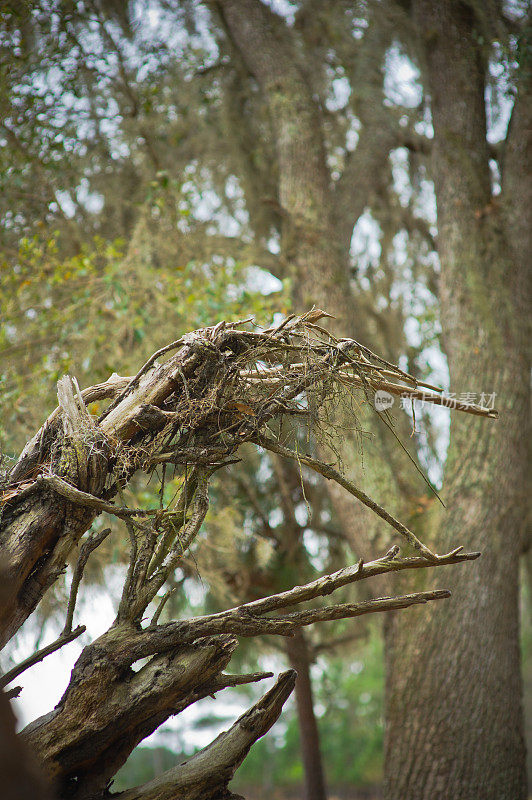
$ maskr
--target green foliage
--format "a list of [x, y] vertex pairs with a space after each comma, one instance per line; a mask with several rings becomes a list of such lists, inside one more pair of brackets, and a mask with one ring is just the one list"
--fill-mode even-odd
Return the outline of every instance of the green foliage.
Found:
[[333, 782], [344, 782], [356, 785], [371, 785], [380, 781], [382, 772], [384, 662], [380, 629], [375, 625], [374, 633], [367, 645], [354, 653], [350, 659], [333, 659], [323, 664], [323, 678], [315, 681], [317, 702], [321, 712], [319, 722], [320, 732], [323, 739], [328, 773]]
[[[252, 286], [249, 269], [221, 256], [209, 262], [190, 261], [179, 264], [171, 250], [166, 258], [154, 259], [144, 240], [138, 241], [125, 254], [124, 241], [106, 242], [97, 236], [77, 254], [65, 258], [60, 249], [61, 242], [57, 234], [22, 239], [15, 266], [6, 260], [1, 264], [0, 304], [4, 311], [0, 331], [0, 374], [2, 390], [0, 408], [3, 429], [0, 433], [7, 451], [16, 451], [55, 405], [55, 384], [62, 375], [71, 371], [83, 386], [106, 380], [113, 371], [132, 375], [154, 350], [189, 330], [214, 324], [221, 319], [236, 319], [253, 315], [259, 324], [270, 322], [275, 311], [287, 309], [283, 291], [265, 294], [261, 286]], [[90, 410], [97, 413], [95, 404]]]
[[134, 786], [140, 785], [150, 780], [159, 774], [184, 760], [186, 754], [174, 752], [165, 747], [153, 747], [140, 746], [133, 751], [124, 766], [118, 771], [113, 780], [112, 789], [115, 792], [123, 791]]

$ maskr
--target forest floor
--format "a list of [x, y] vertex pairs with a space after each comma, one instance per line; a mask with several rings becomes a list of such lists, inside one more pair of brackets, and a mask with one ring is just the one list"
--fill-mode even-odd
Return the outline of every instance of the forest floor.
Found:
[[[301, 800], [301, 788], [287, 789], [268, 789], [257, 787], [248, 787], [237, 790], [248, 800], [265, 800], [266, 796], [270, 800]], [[348, 786], [342, 787], [330, 787], [328, 791], [328, 800], [381, 800], [382, 795], [378, 787], [367, 789], [356, 788]]]

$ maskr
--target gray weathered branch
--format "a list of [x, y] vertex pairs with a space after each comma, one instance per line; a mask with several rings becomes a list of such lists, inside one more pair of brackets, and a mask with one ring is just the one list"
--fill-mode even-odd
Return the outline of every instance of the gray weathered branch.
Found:
[[62, 647], [78, 638], [86, 629], [85, 625], [80, 625], [74, 630], [63, 631], [59, 637], [51, 643], [40, 649], [9, 670], [0, 677], [0, 687], [5, 687], [17, 677], [25, 671], [41, 661], [49, 655], [62, 648]]
[[225, 791], [238, 766], [242, 763], [252, 745], [268, 731], [280, 715], [284, 703], [292, 691], [295, 684], [296, 673], [291, 670], [280, 675], [275, 685], [227, 731], [223, 733], [205, 749], [187, 761], [169, 770], [143, 786], [127, 791], [120, 796], [122, 800], [176, 800], [213, 800], [224, 797], [230, 798]]

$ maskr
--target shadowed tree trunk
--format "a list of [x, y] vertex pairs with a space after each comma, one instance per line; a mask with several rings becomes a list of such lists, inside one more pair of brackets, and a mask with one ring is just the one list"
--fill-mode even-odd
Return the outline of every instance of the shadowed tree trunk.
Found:
[[[28, 750], [16, 735], [16, 725], [17, 721], [6, 694], [0, 689], [0, 783], [4, 800], [53, 800], [52, 795]], [[0, 602], [3, 606], [7, 601], [12, 588], [3, 568], [0, 572]], [[17, 694], [19, 690], [15, 690], [12, 694]]]
[[[427, 76], [431, 94], [434, 129], [433, 169], [437, 199], [440, 250], [442, 327], [452, 386], [462, 386], [474, 376], [476, 391], [495, 392], [502, 417], [497, 425], [483, 428], [473, 420], [452, 420], [450, 449], [445, 478], [445, 495], [449, 510], [442, 513], [430, 539], [444, 545], [461, 531], [470, 545], [484, 551], [477, 568], [466, 576], [459, 568], [450, 579], [459, 616], [439, 609], [407, 626], [396, 615], [388, 621], [387, 678], [386, 797], [413, 800], [517, 800], [526, 796], [518, 625], [518, 566], [523, 528], [522, 511], [526, 495], [529, 406], [526, 306], [528, 293], [522, 228], [531, 206], [517, 212], [504, 198], [495, 198], [491, 195], [484, 95], [486, 62], [482, 46], [483, 22], [465, 2], [418, 0], [415, 5], [426, 57]], [[529, 175], [530, 133], [523, 118], [525, 97], [518, 97], [510, 130], [505, 168], [514, 198], [519, 196], [520, 175]], [[422, 589], [423, 577], [415, 586]]]
[[0, 778], [2, 785], [2, 797], [6, 800], [52, 800], [52, 793], [44, 781], [33, 758], [24, 745], [16, 735], [16, 719], [7, 697], [0, 690]]

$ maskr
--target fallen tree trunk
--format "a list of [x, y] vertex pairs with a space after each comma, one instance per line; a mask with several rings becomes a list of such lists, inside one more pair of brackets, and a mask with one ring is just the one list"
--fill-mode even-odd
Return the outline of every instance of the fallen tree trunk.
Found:
[[[429, 550], [417, 537], [334, 468], [288, 448], [274, 437], [275, 421], [302, 416], [319, 432], [319, 409], [338, 400], [338, 389], [351, 377], [367, 396], [393, 379], [415, 390], [416, 380], [349, 340], [336, 340], [302, 316], [262, 333], [244, 332], [224, 323], [188, 335], [157, 352], [132, 379], [114, 376], [105, 384], [81, 392], [69, 377], [58, 382], [59, 406], [24, 450], [0, 495], [2, 511], [0, 547], [15, 589], [0, 615], [0, 632], [4, 643], [11, 637], [64, 569], [68, 554], [82, 540], [60, 638], [14, 668], [2, 680], [4, 686], [45, 656], [77, 637], [85, 628], [72, 629], [78, 590], [88, 558], [110, 533], [98, 524], [85, 536], [94, 519], [104, 512], [121, 521], [128, 533], [129, 559], [115, 621], [109, 630], [83, 649], [58, 707], [29, 725], [21, 735], [37, 757], [60, 797], [84, 800], [108, 797], [109, 782], [137, 744], [169, 718], [198, 700], [231, 686], [263, 680], [270, 674], [233, 675], [224, 673], [240, 637], [268, 635], [293, 636], [303, 625], [405, 608], [449, 597], [449, 591], [439, 590], [289, 611], [290, 607], [331, 594], [341, 587], [390, 572], [453, 564], [477, 558], [478, 553], [462, 553], [460, 546], [442, 557]], [[213, 473], [231, 463], [243, 442], [254, 442], [307, 466], [339, 484], [384, 519], [415, 553], [400, 559], [398, 546], [377, 561], [357, 564], [293, 589], [208, 616], [158, 623], [168, 595], [168, 582], [198, 535], [209, 507], [208, 485]], [[144, 786], [126, 793], [125, 798], [230, 798], [228, 783], [252, 744], [272, 726], [294, 684], [294, 672], [288, 673], [227, 732], [194, 758]], [[151, 474], [157, 464], [172, 464], [178, 477], [177, 499], [169, 506], [155, 509], [131, 508], [111, 502], [138, 469]], [[96, 421], [88, 412], [85, 401], [106, 397], [113, 402]], [[161, 365], [155, 359], [177, 347], [179, 351]]]
[[[406, 608], [451, 596], [447, 590], [439, 590], [349, 604], [340, 604], [281, 614], [281, 610], [304, 601], [333, 593], [338, 588], [388, 572], [432, 566], [430, 559], [401, 559], [393, 552], [366, 566], [362, 563], [322, 577], [309, 584], [219, 613], [140, 629], [125, 618], [84, 649], [73, 670], [69, 685], [55, 710], [31, 723], [21, 735], [36, 754], [50, 779], [55, 780], [60, 796], [85, 798], [102, 791], [136, 745], [155, 730], [165, 720], [200, 699], [230, 686], [261, 680], [272, 674], [228, 675], [222, 674], [238, 643], [237, 636], [279, 635], [291, 637], [299, 628], [314, 623]], [[441, 560], [440, 566], [475, 559], [479, 554], [456, 554]], [[136, 672], [132, 665], [145, 657], [151, 659]]]

